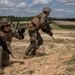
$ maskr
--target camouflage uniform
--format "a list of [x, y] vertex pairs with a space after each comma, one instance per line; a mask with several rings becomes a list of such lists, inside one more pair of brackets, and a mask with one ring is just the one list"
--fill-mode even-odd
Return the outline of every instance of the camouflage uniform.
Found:
[[[10, 31], [9, 32], [5, 32], [1, 30], [0, 31], [0, 36], [3, 37], [3, 38], [6, 42], [9, 50], [11, 51], [11, 49], [10, 45], [12, 41], [12, 37], [14, 37], [21, 40], [23, 38], [17, 33], [19, 32], [12, 32], [14, 31], [10, 29]], [[1, 45], [0, 48], [0, 68], [1, 70], [2, 66], [7, 66], [9, 62], [10, 57], [9, 56], [8, 52], [7, 52], [4, 50], [3, 49]], [[8, 25], [8, 23], [5, 24]]]
[[[43, 40], [39, 32], [39, 29], [42, 29], [43, 26], [46, 25], [48, 17], [47, 16], [44, 12], [43, 13], [41, 13], [38, 15], [36, 16], [31, 20], [31, 22], [28, 27], [29, 36], [30, 36], [30, 45], [28, 47], [25, 53], [25, 55], [24, 58], [27, 58], [28, 55], [32, 55], [33, 56], [33, 55], [36, 55], [36, 50], [40, 47], [40, 45], [42, 45], [43, 44]], [[49, 13], [51, 10], [49, 10]], [[45, 8], [43, 10], [45, 10]], [[49, 8], [50, 9], [50, 8]]]

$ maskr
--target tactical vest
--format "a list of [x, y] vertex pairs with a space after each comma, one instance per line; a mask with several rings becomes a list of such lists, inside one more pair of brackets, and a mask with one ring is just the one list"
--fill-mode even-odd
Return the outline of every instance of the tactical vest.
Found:
[[33, 21], [36, 26], [36, 29], [39, 30], [40, 28], [40, 21], [42, 13], [40, 13], [40, 14], [34, 17], [31, 21], [31, 23], [30, 23], [28, 28], [30, 29], [28, 30], [34, 30], [35, 28], [32, 24]]

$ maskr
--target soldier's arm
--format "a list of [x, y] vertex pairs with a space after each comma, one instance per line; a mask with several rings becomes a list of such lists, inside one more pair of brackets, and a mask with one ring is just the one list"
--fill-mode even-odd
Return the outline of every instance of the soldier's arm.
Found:
[[50, 27], [49, 23], [46, 24], [47, 29], [52, 30], [51, 25]]

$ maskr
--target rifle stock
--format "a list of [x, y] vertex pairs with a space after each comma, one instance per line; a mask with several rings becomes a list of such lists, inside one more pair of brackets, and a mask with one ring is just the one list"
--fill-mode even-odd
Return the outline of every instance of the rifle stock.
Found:
[[55, 39], [53, 38], [55, 37], [51, 36], [53, 40]]

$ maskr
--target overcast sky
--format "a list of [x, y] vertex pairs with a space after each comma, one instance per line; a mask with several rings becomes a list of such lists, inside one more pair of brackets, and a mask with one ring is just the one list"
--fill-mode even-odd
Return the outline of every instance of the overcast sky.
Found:
[[50, 7], [51, 9], [52, 10], [50, 16], [49, 14], [50, 17], [63, 18], [75, 18], [75, 0], [0, 0], [0, 16], [11, 16], [9, 15], [18, 16], [34, 16], [40, 13], [41, 11], [42, 13], [42, 9], [46, 6]]

